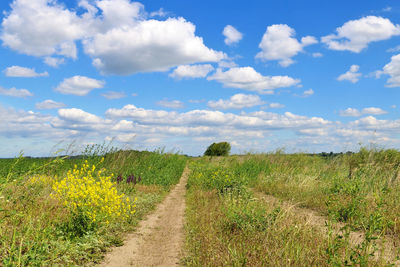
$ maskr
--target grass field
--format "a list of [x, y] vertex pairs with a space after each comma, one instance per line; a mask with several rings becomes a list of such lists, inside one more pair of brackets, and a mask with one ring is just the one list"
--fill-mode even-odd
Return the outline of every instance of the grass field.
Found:
[[180, 263], [185, 266], [381, 266], [398, 265], [400, 224], [400, 152], [393, 150], [362, 149], [357, 153], [326, 156], [317, 155], [276, 153], [238, 156], [188, 158], [180, 155], [155, 152], [124, 151], [92, 154], [73, 158], [22, 158], [0, 160], [0, 262], [5, 266], [65, 265], [72, 266], [89, 265], [100, 261], [108, 247], [121, 244], [124, 233], [134, 230], [140, 220], [155, 207], [178, 181], [186, 164], [190, 171], [187, 185], [185, 223], [186, 239], [185, 254]]
[[[103, 156], [93, 154], [77, 158], [47, 158], [40, 159], [28, 158], [6, 159], [0, 160], [0, 262], [5, 266], [79, 266], [100, 261], [107, 247], [121, 244], [124, 233], [133, 230], [140, 219], [152, 210], [163, 198], [171, 186], [177, 183], [186, 163], [186, 158], [180, 155], [149, 152], [124, 151], [108, 153]], [[109, 193], [95, 194], [96, 189], [90, 190], [91, 181], [88, 174], [93, 177], [94, 183], [102, 182], [98, 188], [107, 188], [107, 176], [110, 181]], [[66, 187], [59, 186], [76, 164], [77, 173], [85, 163], [90, 170], [69, 175], [73, 178], [66, 180]], [[124, 211], [127, 198], [131, 201], [129, 211], [125, 216], [115, 216]], [[116, 188], [120, 198], [113, 194], [112, 188]], [[90, 216], [97, 213], [97, 220], [93, 221]], [[98, 209], [93, 209], [95, 199]], [[90, 175], [93, 165], [96, 170]], [[70, 189], [75, 184], [75, 191]], [[104, 172], [98, 175], [97, 170]], [[110, 213], [105, 209], [110, 209]]]

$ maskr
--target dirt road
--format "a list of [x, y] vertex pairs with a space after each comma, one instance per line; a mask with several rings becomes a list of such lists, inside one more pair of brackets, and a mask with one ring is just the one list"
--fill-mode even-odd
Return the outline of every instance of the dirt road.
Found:
[[185, 197], [186, 185], [189, 172], [189, 169], [186, 167], [178, 184], [173, 188], [169, 194], [153, 213], [149, 215], [146, 219], [140, 222], [136, 232], [129, 235], [125, 241], [123, 246], [114, 248], [109, 254], [107, 254], [104, 261], [100, 266], [116, 266], [120, 267], [127, 266], [177, 266], [182, 256], [182, 251], [184, 243], [184, 223]]

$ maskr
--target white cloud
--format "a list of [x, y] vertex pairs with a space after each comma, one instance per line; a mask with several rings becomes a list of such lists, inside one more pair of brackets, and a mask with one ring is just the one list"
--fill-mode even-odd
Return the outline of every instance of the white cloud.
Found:
[[106, 121], [105, 120], [97, 116], [79, 109], [75, 108], [72, 108], [68, 109], [59, 109], [58, 112], [58, 117], [66, 121], [79, 123], [83, 123], [96, 124], [103, 123]]
[[346, 50], [358, 53], [367, 47], [369, 43], [379, 41], [390, 39], [393, 36], [400, 35], [400, 25], [395, 25], [388, 19], [382, 17], [372, 16], [367, 16], [357, 20], [351, 20], [347, 22], [342, 26], [336, 29], [336, 34], [332, 34], [321, 38], [322, 42], [326, 44], [329, 49], [342, 51]]
[[94, 66], [104, 73], [126, 75], [139, 72], [162, 71], [166, 71], [174, 66], [199, 62], [217, 62], [227, 57], [224, 53], [215, 51], [206, 47], [203, 42], [203, 39], [195, 35], [195, 26], [191, 23], [182, 18], [170, 18], [164, 21], [150, 20], [141, 21], [129, 27], [124, 27], [114, 28], [104, 33], [96, 34], [93, 39], [89, 39], [84, 41], [85, 52], [92, 57]]
[[3, 19], [2, 26], [3, 30], [0, 37], [4, 45], [24, 54], [36, 56], [49, 56], [55, 54], [73, 58], [77, 58], [77, 51], [75, 41], [85, 36], [85, 29], [81, 18], [74, 13], [66, 9], [55, 1], [45, 0], [15, 0], [11, 5], [12, 11]]
[[265, 103], [266, 102], [262, 101], [260, 97], [256, 95], [236, 94], [235, 94], [228, 100], [219, 99], [218, 101], [208, 101], [208, 106], [215, 109], [240, 109], [257, 106], [261, 105]]
[[304, 47], [318, 42], [314, 37], [310, 36], [302, 37], [300, 43], [295, 37], [295, 30], [287, 25], [285, 24], [277, 24], [267, 27], [266, 31], [263, 36], [262, 40], [259, 45], [262, 51], [257, 54], [256, 57], [266, 61], [269, 60], [278, 60], [281, 66], [286, 67], [294, 63], [292, 57], [303, 51]]
[[303, 92], [303, 96], [307, 97], [313, 95], [314, 94], [314, 90], [312, 89], [308, 89], [310, 90], [306, 90]]
[[357, 117], [362, 115], [360, 111], [358, 109], [350, 108], [345, 109], [347, 110], [341, 111], [339, 113], [340, 116]]
[[65, 62], [64, 58], [49, 57], [45, 57], [44, 62], [46, 64], [52, 67], [58, 68], [57, 67], [60, 65], [65, 63]]
[[102, 96], [108, 99], [120, 99], [126, 97], [126, 94], [122, 92], [113, 91], [109, 91], [104, 93], [103, 92]]
[[280, 103], [269, 103], [268, 107], [271, 108], [283, 108], [286, 106]]
[[373, 107], [369, 107], [367, 108], [363, 108], [362, 111], [357, 110], [359, 109], [351, 108], [347, 108], [346, 110], [342, 111], [339, 112], [340, 116], [354, 117], [358, 117], [364, 115], [382, 115], [388, 113], [380, 108]]
[[36, 72], [34, 68], [29, 68], [18, 66], [12, 66], [5, 69], [4, 72], [7, 77], [45, 77], [49, 76], [48, 72], [38, 73]]
[[237, 30], [237, 29], [230, 25], [226, 25], [223, 31], [223, 34], [225, 37], [224, 41], [226, 45], [232, 45], [238, 43], [243, 37], [242, 33]]
[[169, 108], [176, 109], [183, 108], [184, 106], [183, 102], [182, 102], [178, 100], [172, 100], [170, 101], [165, 99], [157, 102], [157, 105]]
[[264, 76], [256, 71], [251, 67], [236, 67], [228, 70], [224, 72], [220, 69], [217, 69], [215, 73], [207, 78], [209, 80], [215, 80], [221, 83], [226, 87], [238, 88], [251, 91], [255, 91], [261, 93], [269, 93], [273, 90], [278, 88], [289, 87], [297, 85], [300, 83], [300, 79], [294, 79], [288, 76]]
[[2, 95], [14, 97], [18, 97], [22, 98], [26, 97], [33, 96], [33, 93], [25, 89], [18, 89], [14, 88], [6, 89], [0, 86], [0, 95]]
[[168, 15], [168, 12], [164, 11], [163, 7], [162, 9], [161, 7], [159, 10], [151, 12], [150, 15], [150, 17], [164, 17]]
[[215, 69], [212, 65], [208, 64], [203, 64], [201, 65], [183, 65], [179, 66], [176, 68], [174, 70], [169, 76], [177, 79], [188, 78], [203, 78], [207, 76], [209, 72], [210, 72]]
[[57, 102], [49, 99], [47, 100], [42, 101], [44, 102], [36, 103], [35, 105], [36, 109], [41, 109], [39, 110], [48, 109], [56, 109], [60, 108], [65, 107], [65, 104], [60, 102]]
[[337, 79], [338, 81], [342, 81], [347, 80], [353, 83], [359, 82], [358, 81], [362, 74], [358, 72], [359, 70], [359, 66], [357, 65], [352, 65], [349, 70], [345, 73], [340, 75]]
[[378, 78], [379, 78], [381, 74], [386, 74], [390, 76], [390, 77], [387, 81], [386, 87], [400, 87], [400, 54], [391, 57], [391, 61], [383, 67], [383, 71], [377, 71], [376, 73]]
[[372, 107], [368, 107], [370, 108], [364, 108], [362, 111], [363, 114], [380, 115], [382, 115], [388, 113], [380, 108]]
[[72, 76], [74, 77], [64, 79], [54, 90], [63, 94], [70, 94], [80, 96], [85, 96], [91, 91], [95, 89], [103, 88], [105, 83], [104, 81], [101, 81], [83, 76]]
[[[93, 65], [103, 73], [125, 75], [141, 72], [166, 71], [173, 67], [180, 65], [204, 62], [217, 62], [227, 57], [224, 53], [213, 50], [205, 46], [202, 38], [195, 35], [195, 25], [182, 18], [170, 18], [163, 20], [147, 19], [148, 15], [145, 11], [142, 4], [128, 0], [102, 0], [94, 1], [80, 0], [78, 8], [70, 10], [52, 0], [14, 0], [11, 6], [11, 12], [3, 19], [1, 38], [5, 46], [22, 53], [35, 56], [44, 56], [46, 64], [53, 66], [59, 65], [62, 59], [55, 60], [54, 55], [77, 58], [77, 52], [76, 41], [82, 41], [84, 48], [84, 52], [93, 58]], [[79, 15], [74, 11], [80, 8], [86, 11]]]
[[319, 52], [314, 52], [316, 53], [312, 53], [312, 55], [314, 58], [318, 58], [323, 57], [323, 54]]

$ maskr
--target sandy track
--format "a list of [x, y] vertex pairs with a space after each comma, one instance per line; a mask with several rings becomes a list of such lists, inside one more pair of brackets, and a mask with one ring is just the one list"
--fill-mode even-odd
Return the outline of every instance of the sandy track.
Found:
[[104, 261], [100, 266], [116, 266], [120, 267], [127, 266], [177, 266], [182, 255], [182, 251], [184, 242], [184, 223], [185, 197], [186, 185], [189, 172], [189, 169], [186, 167], [178, 184], [173, 188], [169, 194], [153, 213], [149, 215], [146, 219], [140, 222], [137, 229], [134, 233], [128, 235], [123, 246], [114, 248], [111, 252], [107, 254]]

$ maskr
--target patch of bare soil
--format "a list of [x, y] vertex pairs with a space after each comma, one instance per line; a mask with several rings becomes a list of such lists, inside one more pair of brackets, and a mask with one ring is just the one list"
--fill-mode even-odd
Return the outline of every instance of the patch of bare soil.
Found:
[[[254, 192], [256, 198], [265, 201], [274, 205], [279, 203], [286, 210], [291, 211], [295, 214], [299, 216], [304, 218], [306, 223], [318, 229], [323, 232], [328, 232], [328, 228], [326, 226], [327, 221], [328, 223], [328, 218], [319, 214], [315, 211], [310, 209], [298, 207], [298, 205], [293, 203], [289, 201], [284, 201], [270, 195], [267, 195], [261, 192]], [[383, 259], [388, 262], [394, 263], [396, 266], [400, 266], [400, 262], [397, 257], [399, 250], [398, 242], [396, 242], [389, 236], [385, 236], [377, 240], [378, 250], [376, 254], [375, 253], [377, 260], [383, 252]], [[351, 245], [356, 246], [362, 243], [365, 238], [365, 233], [361, 231], [351, 231], [349, 238]], [[332, 226], [338, 233], [346, 225], [343, 223], [337, 223]]]
[[157, 209], [144, 220], [139, 223], [137, 230], [133, 233], [128, 235], [123, 246], [114, 248], [109, 254], [107, 254], [104, 261], [100, 266], [116, 266], [120, 267], [127, 266], [178, 266], [180, 259], [183, 255], [184, 239], [184, 223], [185, 197], [186, 185], [189, 172], [189, 169], [186, 167], [178, 184], [173, 188], [169, 194], [157, 208]]

